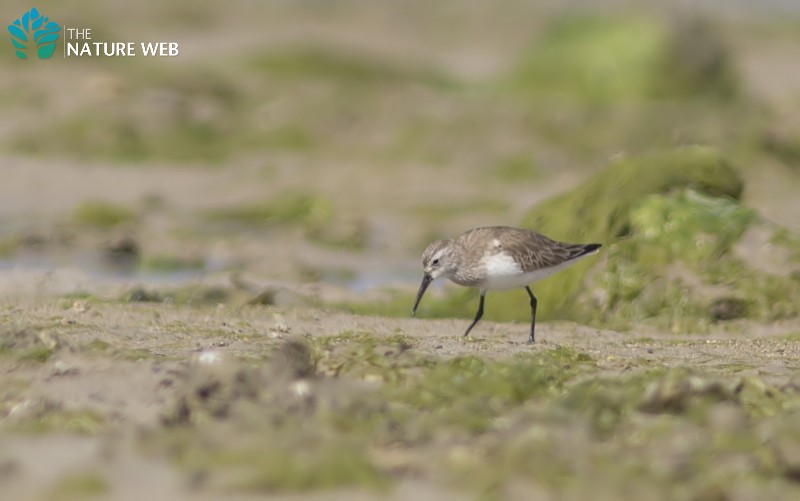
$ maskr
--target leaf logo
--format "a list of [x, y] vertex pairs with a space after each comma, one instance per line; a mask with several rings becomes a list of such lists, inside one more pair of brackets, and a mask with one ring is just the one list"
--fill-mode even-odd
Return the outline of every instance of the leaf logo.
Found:
[[28, 59], [28, 49], [35, 47], [39, 59], [49, 59], [53, 55], [61, 28], [58, 24], [41, 15], [35, 7], [8, 26], [17, 58]]

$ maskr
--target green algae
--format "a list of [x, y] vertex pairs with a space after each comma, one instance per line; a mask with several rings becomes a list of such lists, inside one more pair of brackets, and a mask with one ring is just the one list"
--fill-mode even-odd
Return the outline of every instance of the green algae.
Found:
[[490, 362], [475, 356], [461, 357], [432, 364], [409, 381], [399, 381], [397, 386], [386, 390], [389, 397], [399, 402], [405, 412], [411, 412], [421, 422], [412, 439], [417, 440], [424, 436], [431, 438], [434, 432], [448, 429], [469, 434], [479, 434], [490, 429], [498, 417], [532, 399], [550, 396], [560, 393], [568, 382], [577, 376], [595, 368], [594, 360], [586, 354], [579, 353], [567, 348], [557, 348], [533, 354], [516, 356], [510, 360], [501, 362]]
[[522, 54], [507, 77], [506, 84], [513, 90], [531, 95], [554, 94], [595, 102], [638, 101], [650, 99], [711, 97], [730, 100], [738, 95], [738, 81], [726, 44], [709, 21], [698, 17], [680, 16], [666, 22], [650, 17], [632, 15], [622, 16], [584, 15], [564, 15], [553, 21], [541, 38]]
[[[371, 452], [377, 447], [424, 445], [441, 435], [475, 437], [492, 431], [496, 419], [534, 399], [558, 396], [571, 380], [596, 368], [590, 356], [560, 347], [516, 357], [506, 361], [488, 361], [472, 356], [445, 360], [417, 355], [405, 335], [380, 336], [367, 333], [344, 333], [337, 336], [309, 340], [316, 359], [314, 372], [293, 373], [288, 380], [269, 370], [261, 371], [241, 366], [217, 370], [198, 368], [174, 410], [164, 421], [171, 433], [155, 442], [162, 447], [166, 442], [175, 459], [191, 472], [219, 478], [225, 486], [239, 490], [263, 492], [297, 492], [355, 485], [380, 490], [389, 484], [390, 473], [376, 463]], [[236, 435], [207, 433], [207, 430], [237, 428]], [[353, 386], [353, 382], [367, 380], [371, 385]]]
[[786, 228], [779, 228], [774, 229], [772, 236], [769, 241], [770, 244], [781, 247], [789, 251], [790, 255], [790, 259], [800, 262], [800, 236], [792, 233]]
[[14, 235], [4, 236], [5, 237], [0, 238], [0, 258], [11, 258], [19, 251], [22, 246], [22, 242], [20, 238]]
[[14, 424], [13, 429], [19, 432], [29, 434], [70, 433], [85, 435], [91, 435], [98, 434], [106, 430], [108, 423], [104, 416], [91, 409], [66, 409], [58, 405], [49, 406], [45, 404], [44, 408], [31, 416], [23, 418]]
[[199, 258], [190, 258], [182, 256], [163, 254], [152, 255], [147, 256], [142, 260], [140, 265], [141, 269], [153, 272], [166, 273], [187, 270], [202, 270], [205, 264], [203, 260]]
[[[633, 210], [631, 217], [631, 237], [609, 245], [607, 266], [597, 275], [596, 282], [606, 292], [603, 313], [605, 319], [617, 318], [632, 321], [660, 318], [675, 329], [696, 328], [711, 321], [722, 321], [743, 317], [768, 320], [788, 317], [797, 314], [797, 307], [788, 299], [798, 291], [797, 284], [789, 277], [782, 277], [759, 271], [732, 253], [731, 249], [749, 226], [770, 227], [756, 212], [729, 199], [712, 197], [684, 190], [666, 195], [649, 195]], [[708, 293], [710, 287], [723, 288], [726, 292]], [[783, 245], [776, 239], [774, 245]]]
[[369, 238], [369, 229], [366, 219], [358, 217], [345, 220], [337, 217], [331, 204], [326, 210], [325, 214], [319, 213], [312, 219], [308, 219], [305, 223], [305, 230], [307, 238], [314, 243], [333, 248], [341, 249], [360, 250], [367, 246]]
[[666, 264], [679, 259], [691, 264], [704, 265], [725, 255], [756, 217], [755, 211], [742, 206], [731, 199], [706, 196], [691, 190], [684, 190], [672, 195], [648, 195], [631, 211], [632, 232], [639, 236], [641, 260], [653, 264]]
[[658, 50], [660, 35], [658, 26], [644, 19], [567, 16], [553, 23], [542, 39], [523, 55], [509, 77], [511, 87], [527, 92], [549, 92], [568, 93], [593, 100], [603, 100], [641, 96], [645, 91], [649, 75], [649, 62]]
[[299, 125], [295, 125], [289, 124], [267, 130], [259, 140], [260, 146], [271, 150], [280, 151], [294, 151], [301, 152], [313, 150], [317, 146], [316, 139], [307, 129]]
[[82, 346], [83, 350], [91, 352], [97, 352], [101, 353], [106, 352], [110, 350], [112, 346], [109, 342], [98, 339], [94, 339], [90, 341]]
[[220, 286], [196, 284], [156, 291], [135, 287], [118, 297], [115, 301], [125, 303], [167, 303], [177, 305], [200, 306], [224, 304], [232, 301], [235, 296], [232, 289]]
[[107, 480], [102, 474], [94, 472], [82, 472], [63, 476], [57, 481], [50, 494], [50, 499], [83, 499], [99, 497], [105, 497], [110, 490], [110, 486]]
[[715, 197], [728, 197], [738, 200], [745, 186], [736, 168], [716, 150], [701, 146], [688, 146], [634, 158], [623, 158], [614, 162], [608, 167], [573, 190], [548, 200], [530, 210], [523, 218], [524, 225], [561, 239], [579, 241], [604, 241], [625, 236], [630, 232], [630, 211], [647, 195], [665, 193], [683, 188], [690, 188], [700, 193]]
[[110, 228], [127, 223], [133, 223], [139, 221], [139, 216], [131, 209], [115, 204], [98, 200], [87, 200], [80, 203], [74, 208], [72, 216], [77, 223], [88, 226], [105, 229]]
[[312, 345], [317, 353], [317, 364], [321, 373], [333, 376], [346, 376], [373, 381], [395, 381], [403, 377], [406, 369], [425, 365], [425, 358], [415, 355], [411, 350], [412, 340], [409, 336], [397, 334], [380, 337], [361, 332], [348, 332], [335, 336], [327, 337], [314, 341]]
[[[232, 158], [266, 152], [302, 153], [308, 155], [325, 151], [327, 156], [341, 136], [330, 132], [332, 128], [339, 128], [343, 117], [372, 113], [374, 103], [395, 90], [426, 88], [435, 93], [446, 93], [462, 85], [436, 65], [391, 61], [365, 53], [361, 55], [312, 42], [302, 47], [281, 47], [258, 51], [245, 57], [188, 65], [177, 71], [169, 65], [128, 65], [117, 67], [118, 73], [99, 82], [96, 97], [55, 119], [21, 128], [4, 141], [12, 149], [26, 154], [57, 155], [143, 164], [156, 160], [206, 166], [221, 166]], [[289, 102], [290, 116], [273, 119], [272, 109], [284, 107], [280, 102]], [[364, 145], [345, 137], [347, 151]], [[307, 92], [311, 87], [324, 89], [323, 93]]]
[[349, 486], [358, 486], [371, 489], [380, 489], [387, 485], [387, 475], [374, 466], [364, 448], [345, 440], [318, 438], [302, 438], [300, 434], [290, 431], [283, 436], [274, 435], [243, 447], [232, 448], [221, 447], [217, 449], [193, 447], [186, 451], [182, 451], [186, 467], [197, 472], [220, 470], [228, 472], [227, 486], [236, 490], [262, 492], [303, 492]]
[[[493, 497], [504, 497], [510, 486], [531, 481], [541, 489], [587, 493], [599, 485], [605, 494], [629, 492], [632, 485], [646, 493], [667, 492], [676, 499], [711, 492], [724, 477], [736, 482], [776, 483], [787, 490], [793, 470], [792, 442], [776, 438], [799, 433], [794, 415], [800, 408], [800, 394], [792, 383], [774, 384], [752, 375], [736, 376], [731, 366], [714, 375], [702, 370], [641, 365], [628, 374], [612, 375], [590, 356], [565, 347], [544, 348], [494, 361], [475, 356], [439, 357], [416, 351], [418, 340], [399, 333], [344, 332], [339, 335], [292, 340], [277, 348], [267, 367], [236, 362], [233, 366], [195, 367], [177, 392], [183, 396], [162, 430], [149, 437], [149, 447], [164, 450], [192, 477], [225, 490], [264, 493], [328, 492], [332, 488], [358, 487], [384, 493], [399, 479], [414, 477]], [[289, 350], [290, 359], [300, 352], [303, 370], [273, 371]], [[743, 478], [738, 472], [742, 460], [753, 466]]]
[[[654, 280], [653, 273], [648, 273], [655, 255], [663, 262], [675, 258], [678, 253], [692, 249], [689, 258], [681, 254], [681, 259], [692, 261], [699, 255], [690, 242], [700, 237], [699, 232], [713, 236], [714, 243], [706, 246], [714, 256], [727, 252], [733, 240], [740, 235], [753, 217], [752, 212], [732, 202], [739, 198], [743, 189], [743, 181], [733, 166], [713, 149], [697, 146], [680, 148], [639, 158], [621, 159], [571, 192], [555, 197], [536, 206], [523, 218], [522, 225], [560, 240], [580, 242], [598, 242], [606, 245], [600, 250], [607, 255], [604, 266], [605, 291], [611, 296], [606, 305], [628, 303], [640, 297], [645, 287]], [[580, 293], [584, 290], [584, 278], [591, 262], [587, 260], [559, 273], [558, 277], [535, 285], [535, 290], [540, 300], [541, 318], [588, 318], [587, 311], [594, 308]], [[653, 298], [655, 305], [643, 305], [645, 310], [658, 311], [661, 305], [683, 296], [682, 284], [667, 279], [665, 293]], [[717, 225], [731, 215], [735, 216], [719, 237]], [[655, 240], [669, 240], [670, 244], [665, 249]], [[678, 195], [674, 193], [685, 189], [694, 190]], [[521, 300], [514, 306], [524, 308]], [[680, 234], [680, 240], [672, 241]]]
[[294, 224], [302, 227], [307, 238], [314, 243], [337, 248], [360, 249], [365, 248], [369, 236], [366, 220], [361, 218], [344, 219], [338, 216], [336, 208], [331, 200], [323, 196], [302, 192], [283, 193], [263, 202], [213, 209], [205, 212], [205, 219], [213, 223], [237, 227], [284, 225]]
[[150, 350], [144, 349], [131, 349], [129, 350], [119, 351], [117, 356], [124, 360], [128, 361], [137, 362], [143, 361], [150, 360], [154, 358], [154, 354]]
[[416, 205], [412, 210], [413, 214], [422, 217], [433, 219], [438, 219], [456, 216], [461, 214], [465, 214], [479, 212], [485, 214], [490, 214], [495, 213], [500, 214], [508, 210], [509, 206], [508, 202], [491, 198], [466, 201], [462, 203], [450, 203], [446, 204], [438, 203], [424, 203]]
[[100, 303], [102, 300], [90, 292], [78, 290], [79, 291], [70, 292], [59, 296], [59, 307], [62, 309], [68, 309], [74, 305], [78, 301], [90, 303]]
[[209, 221], [245, 225], [259, 225], [295, 223], [299, 222], [313, 226], [320, 223], [331, 219], [333, 209], [331, 202], [324, 198], [304, 193], [285, 193], [261, 203], [227, 208], [215, 209], [207, 212], [206, 217]]
[[0, 357], [7, 357], [23, 363], [30, 363], [41, 364], [46, 362], [55, 354], [57, 350], [65, 346], [66, 342], [61, 335], [52, 330], [41, 327], [16, 330], [6, 330], [0, 331]]
[[[520, 154], [505, 157], [498, 160], [489, 170], [490, 175], [498, 179], [512, 183], [521, 182], [529, 182], [538, 180], [544, 177], [544, 174], [536, 159], [529, 154]], [[507, 206], [502, 208], [507, 210]], [[496, 199], [493, 203], [497, 204]]]
[[[484, 489], [501, 488], [514, 478], [524, 477], [559, 490], [574, 488], [589, 493], [589, 486], [601, 486], [604, 493], [630, 492], [631, 485], [641, 482], [658, 492], [669, 492], [678, 497], [705, 492], [718, 478], [713, 472], [725, 471], [736, 476], [738, 482], [781, 482], [786, 474], [773, 444], [764, 442], [765, 429], [774, 430], [775, 425], [790, 419], [800, 400], [796, 391], [789, 388], [768, 385], [758, 378], [718, 378], [683, 369], [657, 369], [628, 376], [586, 380], [568, 387], [564, 393], [512, 417], [507, 425], [509, 431], [488, 434], [481, 443], [483, 454], [460, 470], [459, 480]], [[746, 479], [737, 474], [737, 460], [753, 465]], [[671, 453], [678, 453], [679, 460], [667, 459]], [[687, 437], [695, 437], [687, 448]]]
[[[716, 256], [727, 251], [732, 241], [739, 236], [753, 217], [752, 211], [735, 204], [743, 189], [743, 181], [733, 166], [712, 148], [690, 146], [636, 158], [623, 158], [573, 190], [537, 205], [523, 217], [522, 225], [562, 241], [602, 243], [601, 253], [606, 255], [602, 278], [607, 296], [606, 304], [644, 311], [637, 315], [622, 314], [621, 318], [646, 317], [659, 313], [664, 305], [677, 301], [674, 316], [682, 315], [695, 306], [682, 301], [685, 290], [680, 282], [667, 280], [663, 292], [646, 299], [642, 304], [631, 304], [655, 278], [648, 271], [653, 264], [651, 259], [656, 253], [662, 262], [675, 257], [678, 252], [694, 249], [690, 241], [696, 241], [699, 231], [713, 235], [715, 244], [707, 246]], [[585, 297], [585, 277], [590, 266], [597, 263], [597, 258], [589, 258], [547, 280], [534, 285], [534, 290], [539, 300], [539, 318], [597, 319], [592, 313], [598, 308]], [[523, 320], [527, 313], [525, 296], [512, 293], [491, 293], [503, 311], [487, 309], [487, 318]], [[725, 236], [717, 236], [717, 224], [731, 216], [736, 216], [725, 228]], [[657, 243], [646, 242], [659, 239], [671, 241], [667, 252]], [[674, 198], [671, 194], [683, 189], [693, 189]], [[672, 243], [675, 235], [681, 235], [681, 242]], [[679, 208], [679, 217], [673, 219], [673, 212]], [[667, 227], [666, 234], [656, 233]], [[662, 224], [668, 218], [671, 225]]]
[[[713, 300], [710, 306], [693, 292], [697, 285], [681, 275], [698, 276], [698, 281], [709, 285], [729, 284], [740, 278], [746, 267], [729, 253], [733, 245], [757, 218], [755, 211], [742, 206], [729, 198], [715, 198], [689, 190], [680, 190], [674, 193], [646, 195], [630, 212], [629, 229], [631, 236], [609, 245], [607, 263], [597, 279], [605, 293], [605, 318], [616, 317], [627, 320], [641, 320], [661, 316], [666, 324], [673, 327], [692, 325], [692, 319], [719, 319], [719, 300]], [[742, 315], [746, 309], [743, 302], [738, 300], [741, 306], [738, 316]], [[676, 277], [676, 266], [681, 270]]]
[[[425, 297], [419, 308], [417, 318], [435, 318], [466, 317], [474, 314], [477, 307], [478, 294], [476, 290], [463, 291], [453, 290], [453, 292], [442, 296], [430, 295]], [[399, 318], [410, 316], [415, 297], [412, 292], [386, 291], [388, 299], [377, 301], [365, 302], [357, 301], [342, 303], [337, 303], [330, 306], [336, 309], [354, 314], [379, 316]], [[487, 319], [490, 306], [488, 302], [493, 300], [487, 298]]]
[[[45, 346], [38, 346], [18, 351], [15, 355], [17, 359], [22, 362], [44, 363], [52, 357], [54, 353], [54, 350]], [[0, 354], [2, 354], [1, 350]]]
[[[614, 379], [586, 381], [573, 386], [563, 402], [573, 409], [612, 408], [625, 409], [625, 413], [638, 412], [649, 414], [662, 414], [683, 415], [700, 424], [708, 424], [708, 413], [717, 403], [729, 403], [739, 408], [748, 419], [758, 420], [800, 408], [800, 396], [793, 387], [773, 385], [756, 376], [709, 375], [700, 371], [682, 368], [666, 369], [660, 368]], [[610, 406], [601, 402], [618, 391], [624, 392], [616, 399], [622, 404]], [[726, 373], [732, 374], [741, 370], [740, 366], [726, 367]], [[591, 402], [600, 395], [601, 403]]]
[[439, 88], [449, 88], [455, 85], [454, 80], [442, 72], [423, 67], [406, 66], [379, 61], [368, 56], [310, 46], [270, 51], [249, 59], [248, 66], [267, 75], [271, 79], [282, 79], [292, 81], [309, 79], [314, 80], [326, 80], [352, 86], [364, 87], [378, 84], [393, 85], [412, 83], [426, 85]]
[[513, 101], [517, 107], [526, 110], [524, 122], [531, 135], [585, 164], [623, 152], [641, 154], [687, 144], [708, 144], [725, 150], [745, 166], [762, 161], [764, 151], [780, 140], [765, 139], [765, 130], [774, 126], [768, 110], [746, 92], [724, 35], [716, 28], [716, 20], [690, 14], [660, 17], [638, 13], [569, 13], [551, 20], [542, 34], [521, 51], [506, 73], [498, 78], [493, 89], [499, 101]]
[[[392, 384], [377, 392], [384, 400], [381, 433], [373, 434], [377, 423], [363, 421], [361, 426], [353, 424], [346, 428], [352, 433], [359, 429], [380, 439], [423, 447], [438, 442], [437, 437], [448, 437], [455, 443], [475, 443], [476, 451], [470, 459], [451, 456], [432, 469], [443, 470], [459, 484], [487, 489], [500, 489], [514, 478], [531, 477], [545, 485], [557, 487], [574, 483], [584, 456], [593, 455], [602, 462], [596, 467], [622, 479], [642, 474], [652, 482], [661, 478], [659, 466], [651, 464], [641, 450], [628, 446], [628, 435], [641, 444], [651, 441], [670, 443], [672, 434], [681, 434], [698, 427], [712, 429], [720, 405], [731, 405], [742, 412], [743, 423], [730, 431], [718, 430], [712, 440], [703, 440], [690, 453], [689, 459], [696, 467], [696, 479], [711, 467], [710, 457], [744, 454], [765, 462], [755, 476], [769, 478], [781, 475], [767, 466], [773, 461], [769, 448], [764, 446], [748, 423], [774, 414], [776, 409], [788, 409], [797, 404], [797, 394], [765, 384], [759, 379], [720, 380], [683, 370], [657, 370], [626, 378], [606, 378], [574, 384], [569, 382], [584, 371], [594, 370], [590, 358], [562, 353], [538, 358], [539, 368], [526, 363], [537, 358], [507, 362], [487, 362], [470, 357], [437, 363], [421, 374], [412, 376], [397, 387]], [[572, 362], [566, 368], [566, 374], [554, 376], [547, 368], [548, 359]], [[636, 469], [630, 463], [618, 464], [612, 459], [623, 450], [644, 462]], [[580, 452], [568, 447], [569, 440], [565, 435], [579, 437], [587, 451]], [[267, 482], [269, 488], [295, 490], [298, 485]], [[669, 470], [670, 479], [681, 474], [681, 469]], [[545, 376], [530, 376], [536, 369], [544, 370]], [[565, 447], [577, 455], [564, 456]], [[302, 489], [314, 488], [314, 482], [305, 485]], [[357, 414], [349, 414], [350, 419], [359, 419]]]
[[163, 67], [149, 66], [145, 68], [139, 67], [119, 80], [112, 80], [107, 91], [109, 95], [58, 119], [44, 123], [35, 129], [20, 131], [11, 141], [11, 148], [30, 154], [65, 154], [80, 158], [102, 158], [125, 162], [136, 162], [155, 159], [178, 161], [196, 161], [219, 164], [240, 148], [253, 140], [254, 135], [247, 119], [245, 101], [239, 86], [228, 74], [209, 68], [190, 67], [174, 73]]

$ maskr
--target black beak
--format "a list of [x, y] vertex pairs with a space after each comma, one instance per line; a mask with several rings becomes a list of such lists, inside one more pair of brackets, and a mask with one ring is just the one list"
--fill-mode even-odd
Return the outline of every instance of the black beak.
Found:
[[419, 304], [427, 288], [433, 279], [430, 275], [426, 273], [423, 277], [412, 311], [411, 316], [415, 316], [416, 311]]

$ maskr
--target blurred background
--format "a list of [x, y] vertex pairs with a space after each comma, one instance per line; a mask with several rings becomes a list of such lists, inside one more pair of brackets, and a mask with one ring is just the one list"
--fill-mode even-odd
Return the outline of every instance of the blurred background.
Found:
[[[455, 236], [472, 227], [491, 224], [524, 225], [560, 240], [604, 242], [604, 254], [538, 286], [543, 317], [613, 325], [650, 319], [676, 330], [744, 316], [767, 321], [796, 314], [800, 271], [800, 64], [800, 5], [790, 0], [669, 2], [445, 1], [164, 1], [78, 0], [68, 3], [46, 2], [36, 7], [64, 27], [92, 28], [92, 41], [179, 42], [181, 55], [171, 58], [60, 58], [18, 61], [3, 34], [0, 139], [0, 293], [133, 301], [305, 303], [365, 313], [407, 316], [420, 275], [419, 254], [432, 239]], [[427, 297], [420, 316], [470, 316], [475, 296], [447, 285]], [[487, 311], [487, 318], [527, 320], [527, 295], [513, 292]], [[24, 2], [5, 2], [0, 13], [8, 24], [31, 7]]]

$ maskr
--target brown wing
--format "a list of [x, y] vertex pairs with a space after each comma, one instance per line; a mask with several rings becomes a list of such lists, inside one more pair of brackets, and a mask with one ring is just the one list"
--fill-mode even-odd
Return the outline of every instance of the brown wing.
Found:
[[[526, 229], [509, 227], [487, 227], [472, 230], [464, 234], [460, 239], [466, 241], [482, 240], [487, 242], [489, 248], [483, 251], [496, 250], [494, 251], [504, 250], [512, 254], [522, 267], [525, 272], [555, 266], [590, 253], [599, 248], [600, 244], [572, 244], [555, 241], [541, 234]], [[472, 249], [481, 246], [471, 246]]]
[[577, 256], [572, 245], [555, 241], [543, 235], [526, 230], [520, 235], [509, 234], [509, 238], [503, 240], [503, 248], [516, 257], [525, 272], [556, 266]]

